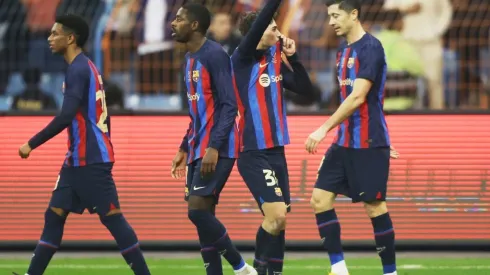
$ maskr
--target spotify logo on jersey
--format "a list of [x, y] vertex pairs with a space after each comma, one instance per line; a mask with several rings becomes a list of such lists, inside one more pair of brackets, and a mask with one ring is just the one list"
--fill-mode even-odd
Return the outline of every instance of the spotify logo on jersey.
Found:
[[261, 86], [266, 87], [270, 86], [272, 82], [273, 83], [278, 82], [283, 80], [283, 78], [282, 74], [278, 76], [273, 75], [269, 76], [268, 74], [261, 74], [259, 78], [259, 82]]

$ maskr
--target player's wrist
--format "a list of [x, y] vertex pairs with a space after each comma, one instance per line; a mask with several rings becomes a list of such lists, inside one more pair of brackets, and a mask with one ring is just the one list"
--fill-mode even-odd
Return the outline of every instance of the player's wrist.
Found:
[[37, 144], [32, 140], [35, 138], [33, 138], [31, 139], [26, 143], [29, 147], [29, 148], [31, 151], [35, 149], [36, 147], [35, 145]]
[[289, 54], [285, 53], [288, 60], [289, 61], [296, 61], [298, 60], [298, 56], [296, 52], [293, 52], [295, 53]]
[[329, 122], [324, 123], [320, 128], [324, 131], [327, 132], [327, 133], [331, 131], [333, 127]]

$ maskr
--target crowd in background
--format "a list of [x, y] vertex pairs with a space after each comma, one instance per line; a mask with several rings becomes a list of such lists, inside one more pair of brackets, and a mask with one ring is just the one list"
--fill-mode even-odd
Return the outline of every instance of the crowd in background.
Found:
[[[0, 110], [17, 110], [28, 111], [58, 109], [62, 99], [61, 89], [66, 64], [60, 56], [52, 55], [47, 44], [47, 39], [56, 14], [74, 13], [84, 16], [91, 27], [91, 35], [85, 49], [103, 75], [108, 104], [112, 108], [168, 110], [180, 110], [187, 105], [182, 90], [181, 61], [186, 51], [185, 46], [172, 41], [170, 23], [184, 0], [0, 0]], [[361, 15], [364, 27], [383, 42], [389, 70], [386, 85], [385, 110], [426, 109], [488, 109], [490, 101], [490, 53], [489, 48], [490, 16], [490, 1], [480, 0], [364, 0]], [[298, 111], [314, 111], [335, 108], [338, 104], [338, 87], [335, 69], [335, 54], [340, 41], [328, 24], [328, 16], [323, 0], [284, 0], [276, 20], [281, 32], [296, 41], [298, 54], [314, 82], [317, 99], [310, 101], [285, 91], [289, 110]], [[230, 55], [242, 39], [236, 29], [242, 12], [259, 9], [265, 0], [201, 0], [214, 14], [208, 37], [222, 44]]]

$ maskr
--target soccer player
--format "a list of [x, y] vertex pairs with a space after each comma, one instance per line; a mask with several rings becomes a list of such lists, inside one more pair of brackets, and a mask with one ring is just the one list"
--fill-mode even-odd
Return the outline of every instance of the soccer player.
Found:
[[[240, 119], [239, 126], [241, 150], [237, 163], [239, 172], [256, 200], [264, 216], [264, 220], [258, 230], [256, 238], [256, 247], [254, 265], [259, 274], [282, 274], [285, 244], [285, 235], [286, 215], [289, 210], [290, 200], [289, 179], [284, 146], [290, 143], [286, 115], [286, 108], [283, 95], [283, 86], [291, 91], [313, 97], [313, 91], [312, 84], [305, 69], [299, 61], [295, 49], [294, 41], [283, 36], [279, 31], [273, 17], [281, 2], [280, 0], [269, 0], [260, 13], [252, 12], [244, 15], [240, 25], [240, 30], [244, 37], [241, 43], [232, 55], [232, 62], [239, 94], [239, 109]], [[282, 53], [286, 56], [286, 61], [282, 62]]]
[[202, 5], [189, 3], [180, 8], [172, 25], [173, 36], [176, 41], [186, 44], [188, 52], [185, 57], [183, 68], [185, 87], [187, 94], [191, 121], [187, 132], [173, 161], [171, 173], [174, 178], [180, 178], [185, 172], [187, 162], [187, 175], [185, 193], [185, 198], [188, 202], [188, 216], [190, 220], [197, 228], [203, 261], [208, 275], [222, 275], [221, 254], [231, 264], [236, 274], [247, 275], [258, 274], [255, 270], [245, 262], [233, 244], [224, 226], [215, 216], [215, 207], [218, 202], [219, 196], [233, 168], [239, 149], [238, 131], [235, 121], [238, 111], [235, 87], [232, 70], [231, 60], [220, 44], [210, 40], [205, 37], [210, 24], [211, 16], [208, 10]]
[[81, 17], [74, 15], [64, 15], [56, 18], [48, 40], [52, 52], [63, 55], [68, 65], [63, 88], [64, 98], [60, 113], [41, 131], [20, 147], [19, 154], [22, 158], [28, 158], [31, 152], [68, 127], [68, 152], [60, 172], [48, 207], [45, 213], [45, 222], [43, 231], [26, 275], [42, 275], [61, 243], [65, 222], [70, 212], [80, 214], [86, 209], [92, 214], [97, 212], [101, 222], [110, 232], [116, 241], [123, 257], [136, 275], [148, 275], [150, 272], [140, 249], [136, 234], [123, 215], [120, 209], [116, 187], [111, 173], [114, 161], [114, 153], [110, 138], [110, 128], [102, 79], [95, 66], [89, 58], [83, 54], [82, 49], [89, 35], [89, 26]]
[[361, 5], [360, 0], [330, 0], [326, 2], [331, 25], [338, 36], [343, 36], [345, 40], [337, 53], [337, 69], [340, 92], [341, 104], [335, 113], [305, 141], [306, 150], [311, 153], [316, 153], [318, 144], [323, 140], [328, 132], [339, 125], [336, 139], [326, 153], [319, 168], [318, 177], [312, 195], [311, 204], [316, 214], [317, 225], [325, 248], [328, 252], [332, 267], [331, 274], [340, 275], [347, 275], [348, 271], [344, 258], [340, 240], [341, 232], [339, 222], [334, 207], [334, 202], [337, 195], [342, 194], [351, 198], [353, 202], [363, 202], [367, 213], [372, 222], [377, 249], [382, 262], [384, 274], [396, 275], [395, 250], [395, 237], [393, 225], [385, 202], [390, 161], [390, 157], [397, 158], [398, 154], [394, 149], [390, 151], [390, 140], [383, 109], [384, 89], [387, 67], [384, 50], [379, 40], [364, 31], [359, 20]]

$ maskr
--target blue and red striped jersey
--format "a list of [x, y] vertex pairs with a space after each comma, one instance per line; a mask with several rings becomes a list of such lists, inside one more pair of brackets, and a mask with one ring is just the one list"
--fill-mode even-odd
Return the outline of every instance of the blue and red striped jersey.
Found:
[[110, 119], [108, 115], [102, 79], [97, 69], [90, 59], [81, 53], [72, 62], [67, 69], [63, 86], [63, 93], [64, 97], [61, 112], [48, 126], [30, 140], [29, 144], [33, 149], [39, 146], [66, 128], [68, 128], [68, 151], [64, 162], [64, 166], [74, 166], [74, 167], [100, 163], [112, 163], [115, 161], [113, 148], [110, 137]]
[[307, 72], [295, 54], [286, 58], [291, 68], [282, 61], [282, 43], [280, 39], [275, 45], [264, 50], [256, 50], [264, 32], [272, 20], [275, 12], [279, 6], [281, 0], [269, 0], [259, 14], [249, 31], [233, 54], [232, 60], [239, 96], [239, 126], [241, 151], [260, 150], [284, 146], [290, 143], [286, 113], [286, 106], [283, 94], [284, 88], [307, 96], [313, 96], [313, 88]]
[[221, 157], [237, 158], [239, 146], [238, 129], [235, 121], [238, 111], [236, 95], [236, 87], [230, 58], [220, 44], [208, 39], [196, 53], [186, 53], [184, 64], [184, 78], [189, 107], [189, 113], [191, 121], [180, 148], [188, 153], [188, 164], [203, 157], [208, 147], [217, 149]]
[[385, 147], [390, 146], [390, 141], [387, 124], [383, 110], [384, 98], [384, 91], [387, 71], [387, 67], [384, 50], [380, 41], [370, 34], [366, 33], [361, 39], [349, 45], [345, 42], [341, 45], [337, 54], [337, 75], [340, 88], [340, 99], [342, 103], [350, 94], [353, 90], [355, 81], [358, 77], [372, 82], [371, 90], [368, 93], [366, 100], [353, 114], [339, 125], [336, 137], [333, 142], [343, 147], [358, 148], [364, 148]]

